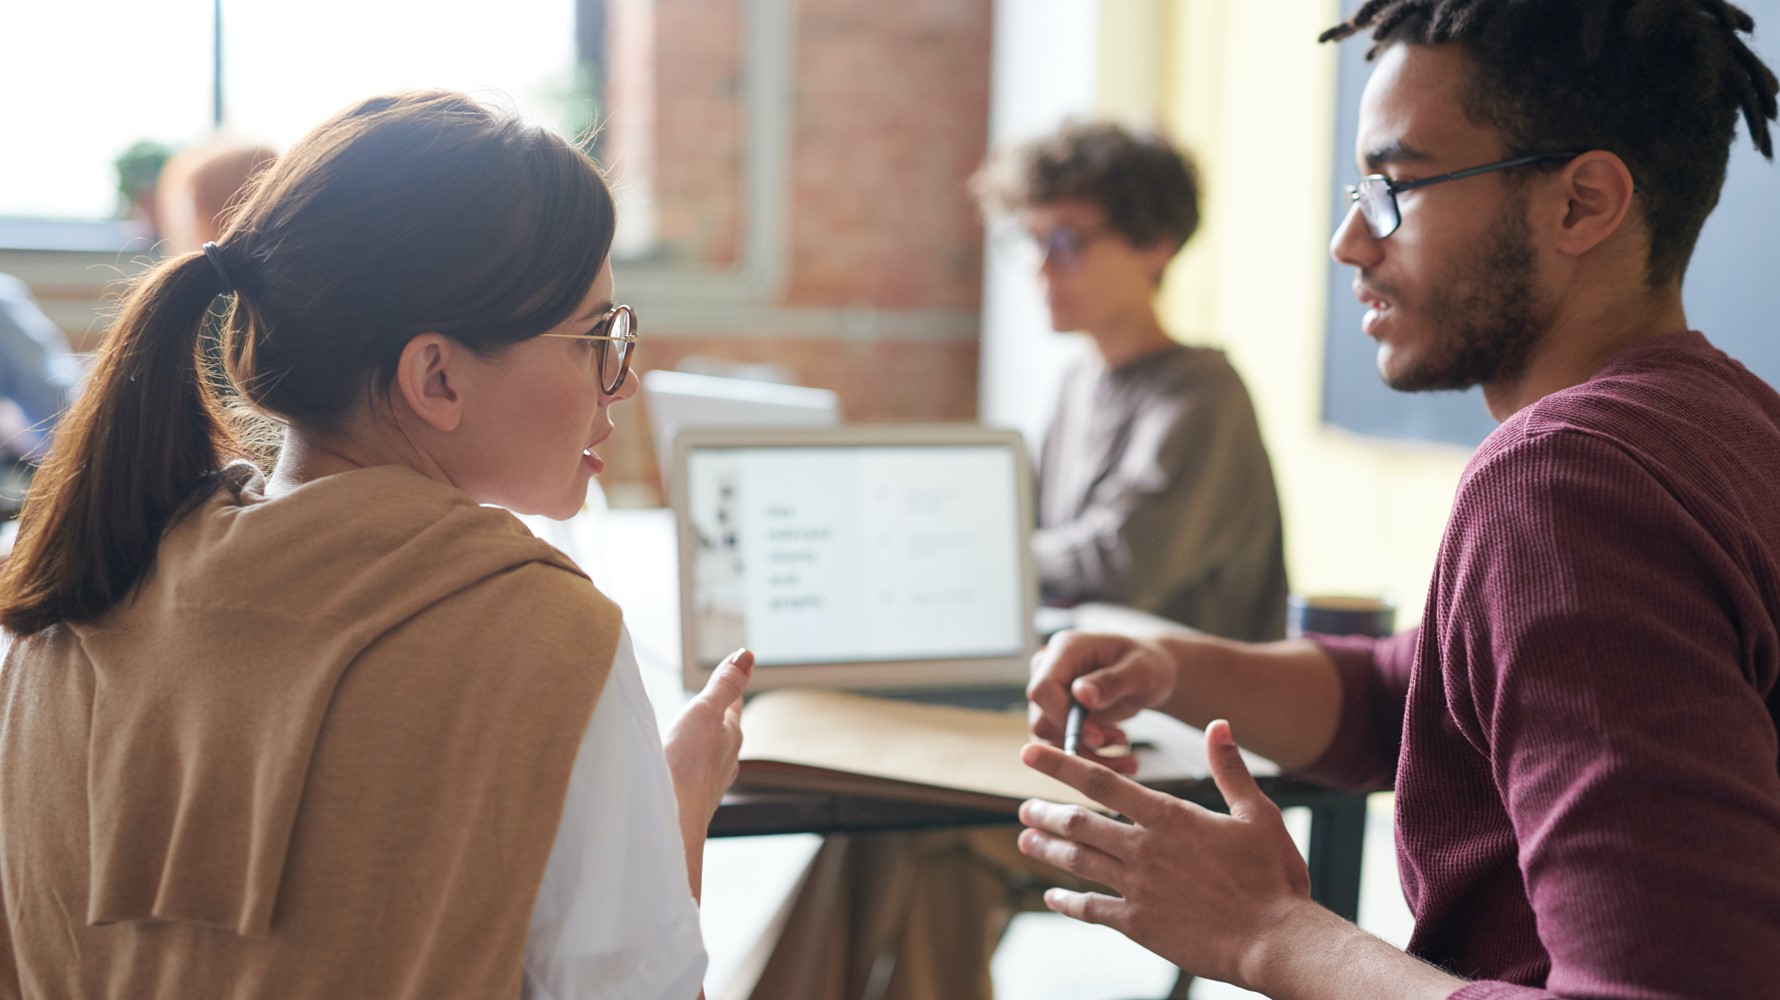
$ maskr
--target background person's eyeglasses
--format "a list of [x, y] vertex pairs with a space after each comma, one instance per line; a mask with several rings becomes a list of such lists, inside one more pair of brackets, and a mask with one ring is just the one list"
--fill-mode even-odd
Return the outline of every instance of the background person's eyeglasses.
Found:
[[1356, 184], [1345, 186], [1350, 202], [1357, 205], [1373, 239], [1386, 239], [1400, 227], [1401, 217], [1396, 195], [1402, 192], [1446, 182], [1546, 161], [1574, 159], [1582, 153], [1565, 151], [1521, 156], [1476, 167], [1406, 182], [1396, 182], [1383, 175], [1367, 175]]
[[540, 334], [545, 337], [592, 341], [597, 343], [597, 364], [602, 392], [608, 395], [615, 394], [623, 384], [630, 370], [631, 356], [638, 339], [639, 326], [635, 311], [631, 306], [619, 304], [614, 306], [585, 334]]
[[1035, 270], [1049, 260], [1061, 271], [1072, 272], [1080, 267], [1087, 247], [1112, 232], [1112, 227], [1107, 224], [1081, 229], [1058, 226], [1042, 234], [1034, 233], [1018, 225], [1010, 223], [996, 229], [993, 238], [996, 244], [1021, 263]]

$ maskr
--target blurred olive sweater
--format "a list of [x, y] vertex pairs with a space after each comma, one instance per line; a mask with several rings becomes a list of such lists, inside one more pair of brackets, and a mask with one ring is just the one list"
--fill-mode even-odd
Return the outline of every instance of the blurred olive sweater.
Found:
[[1271, 468], [1248, 393], [1222, 351], [1176, 345], [1108, 370], [1094, 351], [1086, 351], [1065, 379], [1040, 458], [1034, 550], [1044, 598], [1052, 603], [1109, 602], [1134, 607], [1225, 638], [1256, 641], [1283, 636], [1287, 583], [1280, 512]]

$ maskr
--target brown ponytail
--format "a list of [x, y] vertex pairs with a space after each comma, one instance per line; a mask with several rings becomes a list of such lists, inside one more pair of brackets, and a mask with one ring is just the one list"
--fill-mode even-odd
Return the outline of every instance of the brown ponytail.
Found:
[[333, 430], [385, 391], [403, 347], [417, 333], [439, 332], [490, 356], [567, 320], [603, 268], [616, 226], [611, 196], [595, 163], [555, 132], [456, 92], [425, 91], [385, 95], [361, 102], [322, 124], [259, 176], [211, 259], [198, 252], [164, 262], [136, 284], [81, 396], [59, 425], [49, 457], [33, 482], [13, 554], [0, 574], [0, 625], [19, 636], [99, 616], [121, 601], [148, 571], [164, 529], [211, 486], [227, 463], [246, 456], [200, 357], [200, 326], [217, 296], [232, 287], [235, 299], [221, 330], [220, 359], [240, 403], [280, 422], [312, 430]]
[[205, 314], [220, 291], [221, 277], [200, 252], [163, 262], [135, 284], [81, 394], [59, 424], [49, 455], [34, 477], [14, 551], [0, 572], [0, 624], [15, 634], [30, 635], [59, 621], [91, 618], [116, 604], [146, 571], [164, 526], [240, 451], [198, 362], [198, 336]]

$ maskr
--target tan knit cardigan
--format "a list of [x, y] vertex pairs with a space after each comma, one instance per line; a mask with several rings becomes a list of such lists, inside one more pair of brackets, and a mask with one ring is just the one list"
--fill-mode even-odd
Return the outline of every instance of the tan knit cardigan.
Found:
[[159, 998], [424, 998], [517, 996], [528, 918], [559, 822], [571, 762], [612, 663], [621, 615], [571, 562], [510, 517], [406, 469], [376, 468], [324, 478], [273, 500], [243, 473], [166, 535], [152, 573], [129, 601], [91, 623], [60, 626], [12, 646], [0, 677], [0, 997]]

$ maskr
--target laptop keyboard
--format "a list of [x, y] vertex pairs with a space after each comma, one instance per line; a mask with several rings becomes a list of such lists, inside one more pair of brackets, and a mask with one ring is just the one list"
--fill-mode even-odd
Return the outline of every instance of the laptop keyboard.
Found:
[[926, 704], [934, 704], [978, 710], [1005, 711], [1024, 708], [1026, 702], [1024, 688], [994, 687], [911, 691], [871, 691], [858, 693], [895, 700]]

